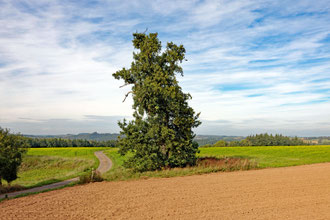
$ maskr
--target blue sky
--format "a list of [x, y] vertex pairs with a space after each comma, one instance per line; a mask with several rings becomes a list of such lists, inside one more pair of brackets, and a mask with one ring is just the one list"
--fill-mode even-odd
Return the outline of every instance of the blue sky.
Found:
[[117, 121], [132, 114], [130, 98], [122, 104], [123, 97], [129, 88], [118, 89], [123, 83], [112, 78], [112, 73], [124, 67], [129, 67], [132, 60], [132, 33], [138, 31], [143, 32], [147, 27], [149, 32], [157, 32], [164, 46], [168, 41], [185, 45], [187, 61], [183, 63], [184, 77], [177, 76], [184, 92], [189, 92], [193, 97], [190, 104], [197, 112], [201, 112], [202, 125], [195, 132], [199, 134], [232, 135], [246, 135], [264, 132], [303, 136], [330, 135], [330, 1], [276, 1], [272, 0], [216, 1], [80, 1], [0, 1], [0, 126], [10, 128], [15, 132], [30, 134], [57, 134], [87, 132], [119, 132]]

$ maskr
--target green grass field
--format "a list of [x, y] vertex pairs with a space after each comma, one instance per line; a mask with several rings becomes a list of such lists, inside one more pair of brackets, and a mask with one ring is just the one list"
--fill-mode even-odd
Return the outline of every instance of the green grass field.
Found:
[[257, 162], [257, 167], [248, 166], [246, 167], [239, 167], [227, 169], [212, 167], [201, 167], [179, 168], [152, 172], [134, 173], [124, 168], [123, 165], [124, 157], [120, 156], [117, 148], [30, 148], [24, 158], [18, 174], [19, 178], [12, 184], [18, 184], [23, 186], [30, 187], [47, 184], [75, 177], [91, 170], [91, 168], [97, 168], [99, 162], [94, 155], [95, 151], [103, 150], [113, 161], [113, 168], [103, 175], [107, 180], [122, 180], [143, 178], [156, 177], [165, 177], [180, 176], [231, 170], [276, 167], [281, 167], [326, 162], [330, 162], [330, 145], [321, 145], [319, 146], [272, 146], [250, 147], [225, 147], [217, 148], [213, 147], [207, 148], [200, 148], [199, 157], [211, 157], [224, 158], [229, 157], [249, 159], [252, 162]]
[[271, 146], [249, 147], [221, 147], [217, 148], [213, 147], [207, 148], [200, 148], [199, 157], [211, 156], [215, 156], [219, 158], [224, 157], [239, 157], [248, 158], [257, 162], [260, 168], [275, 167], [280, 167], [300, 165], [318, 163], [326, 162], [330, 162], [330, 145], [313, 145], [309, 146]]
[[94, 155], [94, 151], [104, 150], [109, 148], [101, 148], [74, 147], [70, 148], [30, 148], [24, 157], [18, 175], [20, 177], [11, 184], [18, 184], [27, 187], [32, 187], [60, 181], [81, 175], [93, 168], [97, 168], [99, 161]]
[[125, 157], [118, 154], [118, 149], [112, 149], [103, 152], [113, 161], [113, 166], [111, 170], [104, 174], [103, 177], [107, 180], [111, 181], [126, 180], [145, 178], [160, 177], [166, 177], [183, 176], [199, 174], [215, 172], [223, 171], [246, 170], [256, 168], [254, 164], [244, 159], [243, 159], [237, 163], [233, 164], [228, 163], [221, 166], [198, 166], [183, 168], [164, 169], [164, 170], [144, 172], [141, 173], [137, 172], [133, 172], [130, 170], [124, 168], [123, 164]]
[[[330, 162], [330, 146], [321, 145], [319, 146], [272, 146], [250, 147], [220, 147], [200, 148], [199, 157], [212, 157], [223, 158], [230, 157], [248, 159], [252, 162], [256, 162], [257, 167], [243, 167], [242, 169], [264, 168], [273, 167], [280, 167], [300, 165], [317, 163]], [[117, 149], [112, 149], [104, 152], [111, 158], [114, 164], [113, 168], [103, 176], [108, 180], [123, 180], [143, 178], [154, 177], [164, 177], [181, 176], [198, 174], [222, 171], [229, 171], [226, 169], [222, 170], [214, 167], [201, 167], [181, 168], [151, 172], [137, 173], [130, 172], [122, 166], [123, 164], [124, 158], [118, 154]], [[241, 169], [239, 167], [236, 169], [233, 170]]]

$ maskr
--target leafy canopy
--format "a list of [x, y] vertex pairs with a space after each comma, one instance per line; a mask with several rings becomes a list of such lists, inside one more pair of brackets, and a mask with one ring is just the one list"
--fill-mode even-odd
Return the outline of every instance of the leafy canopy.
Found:
[[182, 45], [178, 46], [172, 42], [168, 43], [164, 52], [160, 52], [162, 47], [157, 33], [133, 33], [133, 44], [137, 52], [133, 52], [133, 61], [130, 69], [123, 69], [113, 74], [114, 78], [124, 80], [125, 85], [131, 85], [131, 91], [126, 94], [125, 100], [130, 93], [133, 98], [134, 120], [128, 122], [125, 120], [119, 123], [121, 130], [121, 137], [118, 141], [121, 155], [129, 155], [124, 165], [137, 171], [143, 171], [160, 169], [164, 167], [183, 167], [189, 165], [195, 165], [196, 161], [196, 154], [199, 145], [193, 142], [194, 135], [192, 128], [199, 126], [201, 122], [198, 120], [199, 114], [195, 114], [194, 110], [187, 104], [192, 95], [183, 93], [176, 78], [177, 72], [183, 76], [183, 68], [179, 65], [185, 58], [185, 49]]

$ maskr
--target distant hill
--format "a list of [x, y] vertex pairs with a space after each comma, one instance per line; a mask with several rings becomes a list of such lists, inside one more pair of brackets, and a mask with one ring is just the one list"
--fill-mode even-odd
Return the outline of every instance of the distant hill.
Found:
[[81, 139], [90, 140], [101, 141], [116, 140], [119, 135], [120, 134], [114, 133], [100, 133], [95, 132], [91, 133], [81, 133], [74, 135], [75, 134], [57, 135], [23, 135], [27, 137], [42, 138], [55, 138], [72, 139]]
[[[25, 135], [23, 136], [38, 138], [54, 138], [73, 139], [81, 139], [92, 140], [101, 141], [116, 140], [119, 135], [118, 133], [100, 133], [94, 132], [92, 133], [81, 133], [74, 135], [76, 134], [56, 135]], [[218, 140], [235, 141], [233, 140], [239, 141], [245, 138], [246, 137], [240, 136], [228, 136], [208, 135], [197, 135], [194, 140], [201, 146], [207, 144], [213, 144], [217, 142]]]
[[239, 141], [245, 139], [245, 137], [241, 136], [227, 136], [209, 135], [196, 135], [195, 139], [194, 140], [201, 146], [208, 144], [213, 144], [220, 140], [231, 141]]
[[[53, 138], [74, 139], [82, 139], [100, 141], [116, 140], [119, 135], [118, 133], [100, 133], [95, 132], [91, 133], [82, 133], [78, 134], [54, 135], [23, 135], [28, 137], [43, 138]], [[239, 141], [244, 139], [247, 137], [241, 136], [235, 136], [213, 135], [196, 135], [195, 139], [194, 140], [201, 146], [208, 144], [213, 144], [220, 140], [231, 141]], [[301, 139], [311, 144], [330, 144], [330, 137], [306, 137]]]

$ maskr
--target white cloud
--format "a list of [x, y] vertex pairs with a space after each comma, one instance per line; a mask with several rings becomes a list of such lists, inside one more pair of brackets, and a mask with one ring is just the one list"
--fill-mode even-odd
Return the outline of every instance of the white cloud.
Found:
[[[131, 115], [131, 100], [121, 103], [127, 88], [119, 89], [120, 82], [114, 79], [111, 74], [125, 65], [127, 68], [132, 60], [131, 32], [143, 31], [148, 27], [151, 32], [158, 31], [162, 42], [171, 41], [186, 46], [188, 62], [183, 63], [185, 78], [178, 77], [185, 92], [191, 93], [193, 97], [191, 104], [196, 110], [202, 112], [202, 119], [207, 122], [197, 131], [218, 134], [247, 134], [258, 131], [273, 131], [302, 134], [312, 133], [323, 134], [330, 131], [329, 126], [325, 123], [330, 122], [328, 114], [330, 110], [329, 99], [330, 81], [321, 81], [329, 75], [329, 44], [322, 41], [330, 36], [328, 25], [330, 11], [327, 1], [310, 2], [302, 0], [298, 3], [266, 1], [158, 1], [114, 1], [95, 3], [54, 1], [47, 3], [36, 1], [15, 2], [7, 1], [1, 4], [0, 17], [0, 123], [19, 130], [20, 118], [48, 121], [55, 118], [62, 118], [70, 120], [84, 120], [84, 115]], [[231, 124], [221, 125], [208, 122], [212, 120], [228, 120]], [[313, 62], [318, 59], [326, 61]], [[67, 123], [64, 119], [63, 126]]]

